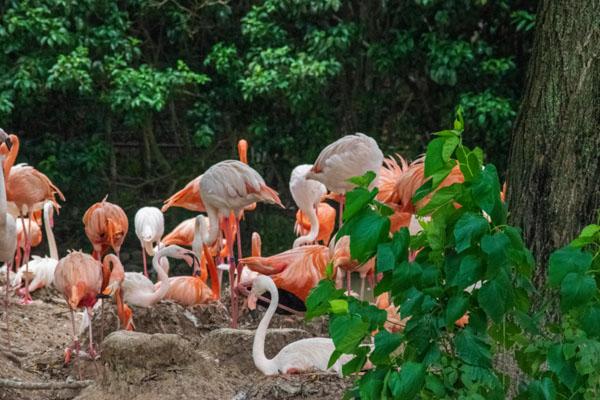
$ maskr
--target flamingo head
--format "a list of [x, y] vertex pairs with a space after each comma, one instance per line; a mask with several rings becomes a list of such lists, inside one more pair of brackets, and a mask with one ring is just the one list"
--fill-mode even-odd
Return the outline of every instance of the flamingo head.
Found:
[[272, 290], [276, 291], [277, 288], [273, 281], [269, 276], [264, 275], [260, 275], [255, 278], [252, 284], [252, 288], [250, 293], [247, 299], [248, 309], [252, 310], [256, 309], [256, 304], [259, 296], [260, 296], [268, 290]]
[[240, 160], [241, 161], [245, 164], [248, 164], [247, 155], [248, 146], [248, 142], [244, 139], [239, 140], [239, 141], [237, 146]]

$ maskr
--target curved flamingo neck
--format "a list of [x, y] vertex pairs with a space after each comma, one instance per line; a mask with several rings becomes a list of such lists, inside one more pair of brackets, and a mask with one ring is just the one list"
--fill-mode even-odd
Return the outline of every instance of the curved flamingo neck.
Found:
[[44, 205], [44, 212], [43, 216], [44, 220], [45, 230], [49, 247], [50, 258], [57, 260], [59, 260], [59, 257], [55, 239], [52, 229], [50, 221], [50, 213], [53, 212], [53, 206], [51, 202], [46, 202]]
[[313, 243], [317, 239], [320, 225], [315, 207], [311, 205], [309, 209], [302, 211], [308, 216], [311, 227], [309, 233], [298, 238], [294, 241], [293, 248], [309, 243]]
[[215, 264], [207, 245], [203, 243], [203, 248], [204, 256], [207, 261], [208, 265], [208, 271], [210, 275], [211, 283], [211, 290], [213, 293], [213, 299], [220, 299], [220, 284], [218, 276], [218, 272]]
[[219, 220], [218, 211], [213, 207], [207, 204], [206, 205], [206, 209], [209, 220], [209, 226], [207, 238], [202, 240], [204, 243], [209, 245], [213, 243], [217, 240], [219, 233]]
[[175, 248], [174, 246], [167, 246], [157, 251], [152, 261], [154, 270], [156, 271], [158, 277], [158, 281], [161, 282], [159, 289], [152, 294], [151, 299], [152, 304], [156, 303], [161, 300], [166, 295], [170, 288], [170, 283], [166, 269], [168, 267], [168, 263], [164, 263], [165, 266], [160, 265], [162, 257], [168, 257], [173, 255]]
[[256, 331], [253, 346], [253, 357], [255, 364], [259, 370], [266, 374], [275, 374], [278, 370], [277, 363], [272, 359], [267, 358], [264, 351], [265, 340], [268, 327], [274, 314], [275, 314], [278, 303], [278, 292], [276, 287], [272, 280], [269, 280], [267, 284], [267, 288], [271, 296], [270, 304]]

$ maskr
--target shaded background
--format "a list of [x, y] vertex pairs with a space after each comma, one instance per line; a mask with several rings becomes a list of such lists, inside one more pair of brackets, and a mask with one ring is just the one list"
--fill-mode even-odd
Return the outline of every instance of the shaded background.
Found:
[[[360, 131], [376, 138], [385, 154], [397, 152], [411, 159], [423, 152], [431, 132], [450, 126], [458, 103], [465, 109], [465, 142], [482, 147], [503, 174], [506, 168], [509, 137], [522, 91], [535, 20], [533, 1], [439, 0], [371, 1], [307, 0], [228, 1], [224, 0], [96, 0], [0, 1], [0, 126], [23, 139], [19, 162], [28, 162], [47, 174], [63, 191], [68, 199], [56, 221], [56, 236], [61, 255], [69, 248], [91, 249], [80, 220], [87, 207], [109, 194], [109, 200], [122, 206], [130, 217], [130, 230], [124, 248], [139, 249], [133, 229], [133, 214], [142, 206], [160, 206], [162, 201], [217, 161], [236, 157], [236, 141], [245, 137], [250, 143], [249, 163], [280, 193], [287, 210], [261, 204], [242, 224], [247, 246], [252, 230], [262, 233], [265, 255], [291, 247], [295, 207], [287, 189], [290, 172], [295, 165], [312, 162], [323, 147], [344, 134]], [[166, 232], [193, 213], [173, 208], [166, 213]]]

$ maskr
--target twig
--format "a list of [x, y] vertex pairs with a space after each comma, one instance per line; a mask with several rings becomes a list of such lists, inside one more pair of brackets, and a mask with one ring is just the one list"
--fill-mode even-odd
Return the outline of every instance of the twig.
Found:
[[37, 390], [60, 389], [79, 389], [84, 388], [94, 383], [94, 380], [89, 380], [66, 382], [33, 382], [21, 381], [6, 379], [0, 379], [0, 387], [9, 388], [29, 390]]

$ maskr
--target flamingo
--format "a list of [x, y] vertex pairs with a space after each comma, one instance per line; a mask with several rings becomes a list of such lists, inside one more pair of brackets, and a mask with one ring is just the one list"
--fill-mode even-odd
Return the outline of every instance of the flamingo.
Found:
[[[59, 260], [58, 252], [53, 232], [52, 231], [54, 208], [52, 202], [48, 201], [44, 204], [43, 215], [44, 223], [50, 254], [44, 257], [33, 256], [33, 260], [29, 264], [29, 272], [33, 277], [29, 284], [28, 292], [32, 292], [36, 290], [53, 284], [55, 270]], [[22, 276], [26, 273], [24, 265], [17, 272], [12, 282], [13, 286], [20, 286], [22, 282]], [[24, 293], [24, 288], [19, 291], [22, 296]]]
[[140, 241], [142, 249], [144, 271], [144, 275], [148, 278], [146, 253], [150, 256], [154, 255], [154, 242], [159, 243], [164, 233], [164, 217], [162, 211], [155, 207], [143, 207], [136, 213], [134, 221], [136, 235]]
[[[183, 221], [179, 224], [169, 233], [162, 238], [161, 243], [163, 245], [168, 245], [175, 244], [180, 246], [191, 247], [194, 240], [196, 217], [192, 217]], [[221, 252], [219, 253], [222, 257], [226, 255], [228, 250], [225, 243], [223, 244]], [[211, 248], [211, 254], [216, 255], [217, 253], [216, 245]], [[235, 224], [232, 228], [235, 230]], [[208, 220], [206, 223], [209, 224]]]
[[297, 247], [309, 243], [313, 243], [317, 238], [319, 231], [319, 220], [317, 216], [317, 207], [321, 201], [321, 197], [327, 193], [327, 189], [324, 184], [315, 180], [307, 179], [306, 175], [311, 169], [313, 165], [304, 164], [296, 167], [292, 170], [289, 187], [292, 197], [301, 212], [309, 218], [310, 230], [308, 234], [298, 237], [294, 242], [293, 247]]
[[[9, 293], [10, 271], [14, 258], [17, 245], [16, 226], [16, 222], [13, 216], [8, 212], [8, 208], [5, 183], [3, 164], [5, 160], [5, 156], [0, 151], [0, 261], [6, 262], [6, 287], [5, 308], [7, 340], [8, 346], [10, 350], [9, 317]], [[1, 128], [0, 131], [0, 140], [5, 140], [7, 136]], [[3, 142], [0, 146], [6, 146]]]
[[260, 274], [269, 275], [277, 287], [282, 290], [291, 294], [304, 303], [311, 289], [316, 286], [321, 279], [325, 278], [327, 265], [331, 258], [330, 251], [328, 247], [320, 245], [307, 245], [305, 246], [297, 247], [269, 257], [247, 257], [240, 260], [241, 264]]
[[[160, 248], [154, 255], [152, 262], [153, 267], [158, 276], [159, 282], [164, 284], [158, 288], [147, 277], [140, 273], [136, 272], [124, 272], [123, 266], [117, 258], [113, 256], [112, 261], [113, 265], [107, 286], [103, 291], [103, 295], [114, 295], [117, 308], [117, 312], [123, 328], [127, 330], [133, 330], [135, 327], [133, 323], [133, 314], [129, 305], [147, 308], [156, 304], [164, 298], [170, 287], [169, 280], [167, 272], [168, 264], [163, 257], [172, 257], [183, 259], [189, 264], [193, 264], [197, 262], [196, 257], [188, 250], [176, 245], [172, 245]], [[108, 255], [105, 258], [113, 255]]]
[[[88, 315], [90, 322], [92, 318], [93, 307], [97, 301], [98, 296], [101, 292], [103, 281], [102, 267], [99, 261], [87, 254], [77, 251], [73, 251], [66, 256], [60, 259], [56, 267], [54, 281], [55, 286], [63, 295], [70, 310], [73, 334], [73, 345], [65, 350], [65, 365], [69, 362], [74, 347], [79, 358], [80, 347], [75, 327], [74, 311], [80, 308], [84, 308]], [[94, 360], [96, 353], [93, 345], [92, 326], [91, 322], [88, 326], [89, 332], [89, 354]], [[78, 374], [81, 375], [80, 369]]]
[[[117, 315], [121, 323], [123, 329], [131, 331], [135, 329], [133, 322], [133, 313], [127, 304], [123, 303], [122, 284], [125, 278], [124, 268], [119, 258], [112, 254], [109, 254], [104, 257], [103, 264], [103, 272], [104, 278], [102, 295], [107, 296], [114, 295], [115, 301], [117, 308]], [[106, 280], [106, 276], [108, 274], [108, 280]]]
[[277, 308], [279, 297], [277, 287], [270, 277], [261, 275], [256, 278], [252, 287], [251, 293], [248, 299], [248, 307], [255, 310], [257, 297], [268, 291], [271, 296], [271, 302], [255, 333], [252, 352], [255, 365], [265, 375], [287, 374], [309, 372], [314, 370], [327, 371], [332, 371], [342, 377], [342, 365], [350, 360], [352, 356], [343, 356], [338, 359], [331, 368], [328, 368], [328, 362], [336, 347], [331, 338], [312, 338], [304, 339], [288, 344], [272, 359], [267, 358], [264, 351], [267, 329]]
[[85, 227], [85, 232], [93, 247], [93, 255], [98, 261], [109, 248], [113, 248], [118, 258], [123, 241], [128, 231], [128, 220], [126, 215], [122, 208], [107, 201], [107, 195], [102, 201], [94, 204], [86, 211], [83, 217], [83, 223]]
[[[20, 141], [16, 135], [9, 135], [8, 139], [12, 144], [4, 164], [4, 173], [6, 181], [7, 201], [12, 205], [14, 214], [20, 216], [23, 224], [26, 215], [29, 219], [28, 228], [24, 230], [25, 234], [25, 253], [24, 255], [26, 270], [28, 272], [29, 260], [31, 248], [31, 239], [29, 233], [31, 230], [31, 222], [35, 211], [41, 209], [46, 201], [51, 201], [57, 211], [60, 207], [56, 200], [56, 194], [63, 202], [65, 199], [62, 193], [51, 181], [48, 177], [34, 168], [25, 164], [21, 164], [14, 166], [20, 147]], [[31, 300], [28, 289], [28, 274], [25, 274], [26, 279], [25, 294], [22, 300], [22, 304], [29, 304]]]
[[17, 250], [15, 258], [15, 267], [17, 268], [21, 266], [22, 256], [24, 254], [26, 246], [25, 231], [25, 227], [30, 226], [32, 230], [28, 231], [32, 248], [40, 245], [42, 241], [41, 220], [41, 210], [38, 210], [33, 213], [34, 217], [33, 221], [29, 222], [29, 218], [19, 219], [17, 221]]
[[[186, 184], [185, 187], [174, 194], [165, 201], [161, 209], [164, 214], [170, 207], [180, 207], [192, 211], [201, 212], [205, 212], [206, 210], [200, 191], [200, 184], [202, 176], [201, 174]], [[247, 164], [247, 151], [248, 145], [246, 141], [243, 139], [238, 142], [238, 152], [240, 161]]]
[[[257, 272], [253, 271], [246, 266], [242, 264], [242, 269], [241, 276], [239, 280], [239, 285], [246, 286], [251, 286], [255, 278], [259, 275]], [[262, 243], [260, 234], [257, 232], [252, 232], [251, 251], [251, 257], [261, 257], [261, 251]], [[228, 270], [229, 266], [228, 264], [222, 264], [218, 266], [219, 272], [223, 270]]]
[[[335, 209], [326, 202], [320, 202], [317, 207], [317, 211], [316, 212], [319, 225], [318, 233], [315, 240], [315, 243], [321, 242], [325, 245], [328, 245], [335, 227], [336, 213]], [[312, 227], [310, 220], [303, 211], [299, 209], [296, 214], [295, 231], [296, 235], [309, 235]]]
[[[241, 242], [239, 226], [239, 215], [245, 207], [259, 201], [276, 204], [284, 208], [276, 192], [265, 184], [264, 179], [253, 169], [246, 164], [235, 160], [227, 160], [218, 163], [209, 168], [204, 174], [200, 184], [200, 192], [205, 204], [210, 223], [208, 235], [204, 243], [214, 243], [218, 236], [220, 228], [219, 221], [229, 218], [229, 224], [225, 224], [225, 235], [228, 248], [232, 250], [233, 242], [233, 236], [231, 225], [237, 224], [238, 258], [241, 258]], [[234, 274], [234, 263], [231, 251], [230, 255], [230, 285], [232, 304], [232, 327], [237, 327], [237, 295], [235, 291]], [[238, 277], [241, 277], [241, 264], [238, 268]]]
[[[330, 191], [341, 195], [339, 206], [339, 219], [341, 224], [345, 199], [345, 194], [356, 186], [348, 180], [351, 178], [361, 176], [370, 171], [378, 174], [383, 162], [383, 154], [374, 139], [361, 133], [357, 133], [353, 135], [347, 135], [330, 144], [323, 149], [317, 158], [312, 167], [306, 174], [306, 179], [313, 179], [324, 184]], [[376, 183], [376, 179], [372, 184]]]

